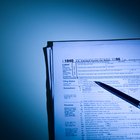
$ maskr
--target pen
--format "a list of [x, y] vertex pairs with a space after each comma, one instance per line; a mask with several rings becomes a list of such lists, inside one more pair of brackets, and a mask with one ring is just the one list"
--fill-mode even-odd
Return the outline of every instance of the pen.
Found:
[[126, 101], [131, 104], [140, 109], [140, 101], [122, 92], [108, 85], [98, 81], [95, 81], [96, 84], [108, 91], [122, 99]]

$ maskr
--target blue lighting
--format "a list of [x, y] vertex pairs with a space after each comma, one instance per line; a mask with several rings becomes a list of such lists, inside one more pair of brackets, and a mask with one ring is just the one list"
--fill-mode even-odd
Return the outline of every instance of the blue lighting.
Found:
[[1, 91], [1, 112], [3, 128], [3, 138], [8, 139], [20, 140], [24, 139], [29, 140], [33, 139], [42, 140], [48, 139], [48, 133], [46, 105], [46, 97], [45, 80], [46, 78], [44, 57], [42, 49], [46, 44], [48, 40], [65, 40], [98, 39], [123, 38], [140, 37], [140, 31], [139, 27], [140, 23], [140, 13], [137, 1], [127, 2], [127, 3], [119, 1], [118, 2], [110, 1], [107, 2], [103, 1], [69, 0], [71, 1], [57, 0], [47, 0], [35, 1], [31, 0], [27, 1], [23, 0], [19, 1], [15, 0], [6, 0], [1, 2], [0, 6], [1, 18], [0, 26], [1, 30], [1, 34], [0, 38], [1, 42], [1, 50], [2, 66], [0, 71], [1, 79], [0, 83], [2, 88]]

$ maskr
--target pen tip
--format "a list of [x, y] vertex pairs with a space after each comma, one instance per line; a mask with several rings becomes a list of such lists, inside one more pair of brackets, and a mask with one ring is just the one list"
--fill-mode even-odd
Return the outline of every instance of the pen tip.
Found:
[[97, 84], [101, 83], [98, 81], [97, 81], [93, 81]]

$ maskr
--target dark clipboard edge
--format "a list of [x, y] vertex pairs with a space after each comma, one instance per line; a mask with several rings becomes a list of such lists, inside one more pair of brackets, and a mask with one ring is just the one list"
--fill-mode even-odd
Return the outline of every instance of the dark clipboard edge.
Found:
[[48, 118], [48, 126], [49, 140], [54, 140], [54, 102], [52, 96], [52, 89], [50, 87], [49, 73], [48, 64], [47, 52], [47, 48], [50, 47], [52, 48], [53, 44], [53, 42], [48, 42], [47, 45], [47, 47], [44, 47], [43, 50], [45, 59], [46, 71], [46, 106]]
[[52, 45], [54, 41], [54, 43], [57, 42], [86, 42], [90, 41], [88, 42], [93, 41], [119, 41], [123, 40], [121, 41], [126, 40], [140, 40], [140, 37], [136, 38], [126, 38], [114, 39], [116, 38], [112, 39], [103, 39], [89, 40], [61, 40], [57, 41], [57, 40], [52, 41], [48, 41], [47, 44], [51, 44], [52, 42]]

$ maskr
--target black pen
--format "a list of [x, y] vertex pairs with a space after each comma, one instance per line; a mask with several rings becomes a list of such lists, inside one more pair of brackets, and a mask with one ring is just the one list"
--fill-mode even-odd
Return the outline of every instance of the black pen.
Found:
[[126, 101], [131, 104], [140, 109], [140, 101], [122, 92], [108, 85], [98, 81], [95, 81], [96, 85], [97, 84], [106, 90], [117, 96], [122, 99]]

